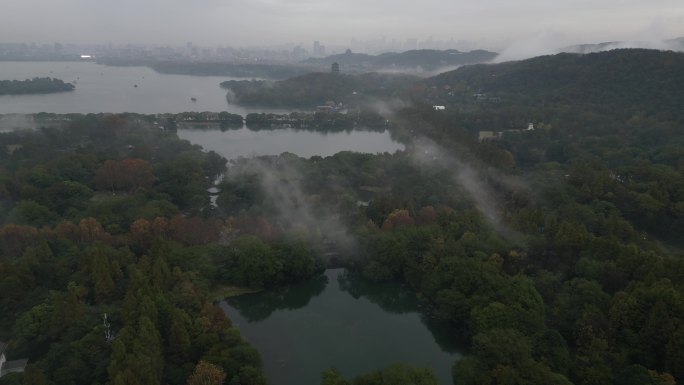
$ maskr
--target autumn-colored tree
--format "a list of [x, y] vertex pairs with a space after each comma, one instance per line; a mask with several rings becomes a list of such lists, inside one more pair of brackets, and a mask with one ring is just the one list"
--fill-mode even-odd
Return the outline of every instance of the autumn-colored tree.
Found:
[[101, 224], [94, 218], [85, 218], [80, 221], [78, 226], [79, 230], [79, 238], [81, 243], [88, 244], [92, 243], [96, 241], [100, 241], [106, 243], [111, 243], [111, 235], [106, 232], [103, 228]]
[[169, 224], [169, 219], [162, 217], [156, 217], [151, 224], [151, 230], [155, 237], [159, 237], [164, 238], [168, 236]]
[[267, 240], [272, 239], [275, 235], [275, 231], [273, 227], [269, 221], [265, 217], [261, 216], [256, 219], [254, 226], [254, 234], [262, 239]]
[[231, 322], [220, 308], [215, 305], [207, 302], [202, 309], [199, 319], [199, 322], [205, 332], [222, 332], [231, 327]]
[[140, 188], [144, 188], [148, 189], [153, 186], [155, 179], [151, 166], [147, 161], [135, 158], [128, 158], [121, 161], [111, 160], [105, 161], [96, 172], [94, 181], [97, 188], [101, 190], [111, 190], [113, 194], [117, 191], [134, 191]]
[[120, 166], [122, 173], [121, 178], [122, 188], [134, 191], [140, 188], [151, 189], [154, 183], [155, 178], [150, 165], [147, 161], [141, 159], [131, 158], [121, 160]]
[[416, 221], [418, 225], [428, 225], [433, 223], [436, 219], [438, 214], [436, 210], [431, 206], [425, 206], [418, 211]]
[[152, 232], [152, 224], [147, 219], [141, 218], [132, 223], [130, 227], [130, 237], [132, 242], [146, 248], [150, 246], [154, 236]]
[[197, 217], [187, 217], [179, 215], [172, 218], [169, 222], [169, 230], [173, 239], [188, 245], [199, 245], [218, 240], [219, 235], [221, 228], [220, 224]]
[[410, 225], [411, 226], [415, 224], [414, 220], [409, 214], [408, 210], [402, 209], [400, 210], [394, 210], [387, 218], [383, 223], [381, 230], [390, 231], [400, 226]]
[[262, 216], [241, 215], [237, 217], [230, 217], [226, 224], [231, 228], [234, 229], [236, 233], [254, 235], [263, 240], [269, 240], [276, 237], [276, 230], [272, 224], [268, 220], [268, 219]]
[[192, 375], [188, 378], [187, 385], [222, 385], [226, 378], [226, 374], [223, 369], [215, 365], [202, 361], [200, 361], [197, 365]]
[[364, 225], [364, 229], [369, 232], [374, 232], [378, 230], [379, 229], [377, 225], [372, 219], [368, 219], [368, 220]]
[[79, 227], [70, 221], [63, 221], [58, 224], [54, 229], [54, 233], [57, 238], [66, 239], [73, 241], [79, 241]]
[[117, 184], [121, 172], [118, 161], [113, 160], [107, 160], [96, 172], [94, 181], [97, 188], [101, 190], [106, 189], [111, 190], [113, 194], [118, 187]]
[[17, 257], [21, 255], [27, 246], [34, 244], [38, 235], [38, 231], [35, 227], [19, 225], [9, 224], [0, 228], [0, 254], [11, 257]]

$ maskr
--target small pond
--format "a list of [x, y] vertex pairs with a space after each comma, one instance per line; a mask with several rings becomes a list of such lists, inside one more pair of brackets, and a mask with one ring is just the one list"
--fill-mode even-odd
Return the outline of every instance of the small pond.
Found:
[[419, 310], [416, 298], [410, 290], [397, 284], [382, 284], [370, 283], [342, 269], [329, 269], [323, 275], [301, 284], [273, 291], [245, 295], [228, 299], [221, 303], [222, 308], [247, 340], [260, 351], [264, 364], [264, 370], [272, 385], [318, 385], [322, 371], [334, 367], [348, 378], [371, 372], [398, 362], [433, 368], [442, 385], [452, 384], [450, 371], [453, 364], [460, 356], [459, 347], [449, 342], [447, 330], [426, 320]]

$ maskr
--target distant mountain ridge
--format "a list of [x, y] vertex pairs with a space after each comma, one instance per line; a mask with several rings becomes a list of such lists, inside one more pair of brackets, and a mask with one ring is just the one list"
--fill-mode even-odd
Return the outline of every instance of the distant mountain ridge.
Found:
[[336, 62], [341, 66], [343, 71], [356, 72], [389, 71], [431, 72], [441, 68], [488, 62], [496, 57], [498, 53], [482, 50], [477, 50], [466, 52], [455, 50], [435, 50], [426, 49], [422, 50], [412, 50], [399, 53], [391, 52], [378, 55], [372, 55], [350, 52], [333, 55], [323, 58], [311, 58], [303, 61], [302, 64], [317, 66], [322, 68], [327, 67]]
[[97, 59], [97, 63], [110, 66], [147, 66], [159, 73], [170, 74], [176, 74], [198, 76], [224, 76], [244, 78], [260, 78], [277, 80], [281, 80], [310, 73], [314, 68], [300, 65], [288, 64], [263, 64], [259, 63], [243, 64], [238, 64], [226, 62], [176, 61], [139, 60], [124, 58], [110, 58], [106, 57]]
[[588, 54], [564, 53], [519, 61], [496, 64], [483, 64], [467, 66], [424, 80], [422, 94], [432, 100], [456, 103], [477, 98], [505, 103], [518, 103], [531, 104], [548, 103], [572, 105], [585, 105], [590, 104], [608, 107], [637, 107], [652, 111], [681, 109], [684, 104], [684, 53], [642, 49], [622, 49]]
[[616, 49], [626, 49], [633, 48], [665, 50], [670, 50], [680, 52], [684, 52], [684, 37], [671, 39], [654, 41], [618, 41], [589, 44], [582, 44], [565, 47], [560, 50], [560, 52], [575, 53], [587, 54]]

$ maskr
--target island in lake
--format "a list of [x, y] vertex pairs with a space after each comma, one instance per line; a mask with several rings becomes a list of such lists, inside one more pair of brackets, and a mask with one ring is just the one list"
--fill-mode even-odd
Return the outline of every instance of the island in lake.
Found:
[[403, 90], [408, 89], [421, 79], [413, 75], [372, 73], [356, 74], [347, 74], [315, 72], [281, 81], [243, 80], [231, 80], [222, 82], [221, 87], [230, 90], [227, 97], [230, 103], [246, 106], [257, 106], [275, 108], [309, 108], [317, 106], [324, 109], [333, 109], [346, 106], [359, 107], [367, 107], [380, 100], [389, 100]]
[[59, 79], [47, 77], [43, 78], [37, 77], [36, 78], [28, 79], [22, 81], [16, 80], [0, 80], [0, 95], [40, 94], [61, 92], [72, 91], [76, 87], [72, 84]]

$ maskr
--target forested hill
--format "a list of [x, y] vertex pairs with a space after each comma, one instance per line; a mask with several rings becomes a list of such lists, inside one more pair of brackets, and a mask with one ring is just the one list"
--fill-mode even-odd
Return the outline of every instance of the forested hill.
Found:
[[644, 112], [668, 110], [673, 111], [684, 105], [684, 92], [681, 87], [684, 82], [684, 53], [638, 49], [625, 49], [583, 55], [566, 53], [492, 65], [475, 65], [460, 68], [426, 80], [422, 94], [446, 101], [460, 101], [465, 97], [507, 103], [513, 102], [528, 104], [599, 105], [607, 107], [639, 107]]
[[342, 103], [346, 106], [356, 106], [380, 98], [387, 98], [399, 89], [404, 88], [420, 80], [416, 77], [405, 75], [395, 75], [371, 73], [357, 75], [322, 73], [312, 73], [278, 82], [254, 81], [228, 81], [221, 83], [221, 87], [232, 89], [231, 101], [238, 104], [258, 106], [299, 108], [313, 108], [331, 101], [337, 104]]
[[675, 51], [684, 52], [684, 37], [680, 37], [661, 41], [638, 41], [634, 42], [626, 41], [616, 41], [587, 44], [582, 44], [565, 47], [560, 51], [564, 52], [579, 53], [584, 54], [622, 48], [644, 48], [665, 49]]
[[63, 80], [46, 77], [47, 78], [34, 78], [21, 81], [15, 80], [0, 80], [0, 95], [38, 94], [53, 93], [58, 92], [71, 91], [75, 88], [73, 84], [64, 82]]
[[398, 53], [393, 52], [376, 55], [361, 54], [349, 52], [330, 56], [323, 58], [311, 58], [302, 63], [310, 65], [329, 66], [334, 62], [339, 63], [345, 71], [402, 70], [417, 70], [434, 71], [441, 68], [488, 62], [496, 57], [496, 53], [483, 50], [476, 50], [468, 52], [463, 52], [456, 50], [434, 50], [424, 49], [422, 50], [414, 50]]

